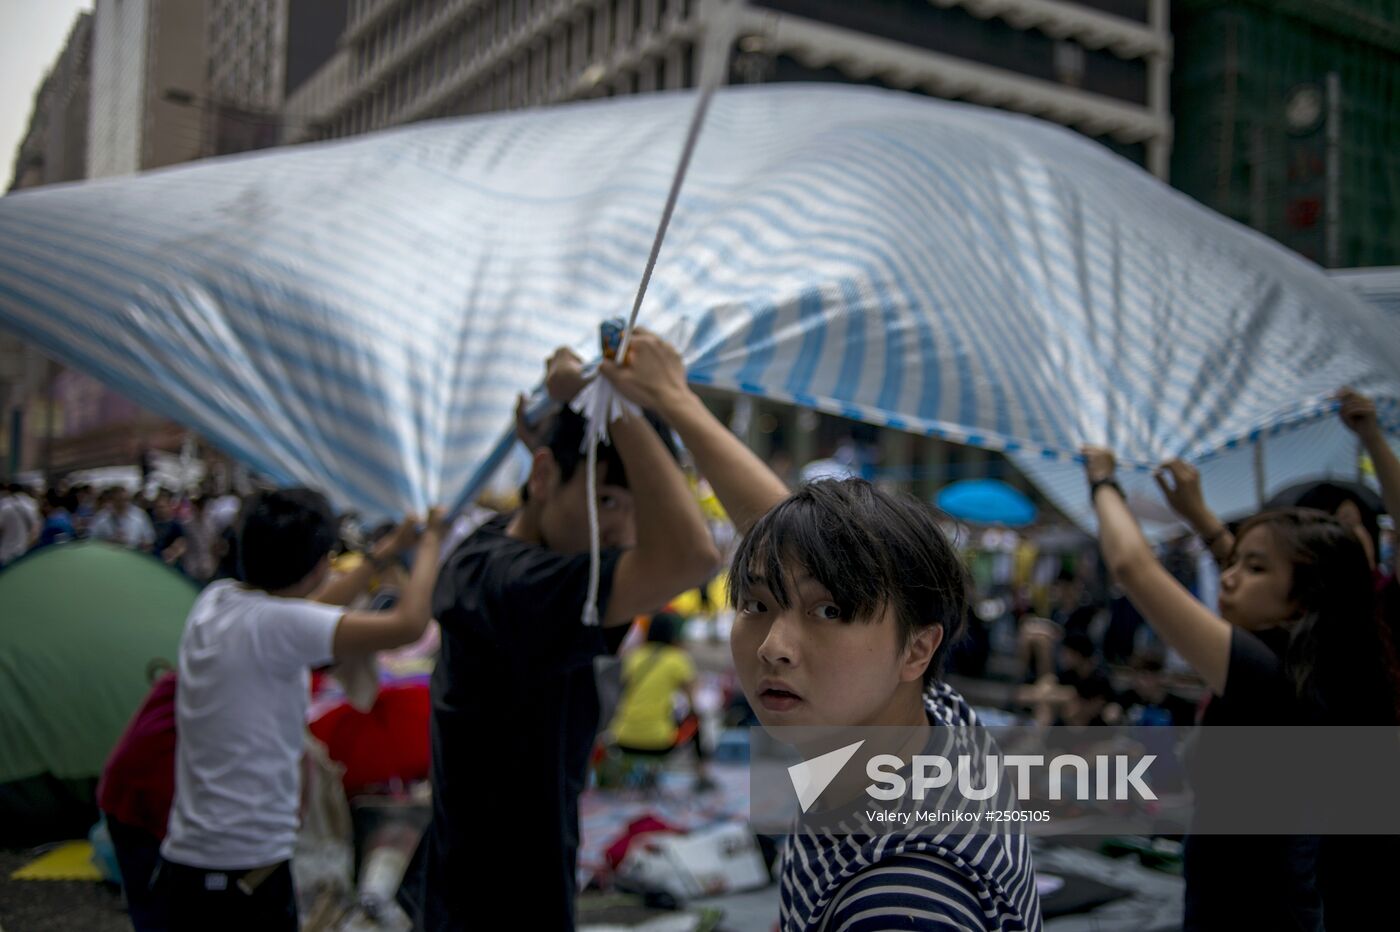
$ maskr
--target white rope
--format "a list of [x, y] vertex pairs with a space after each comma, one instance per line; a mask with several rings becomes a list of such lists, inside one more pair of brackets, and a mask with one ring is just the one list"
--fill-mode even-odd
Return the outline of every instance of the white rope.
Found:
[[588, 515], [590, 539], [590, 572], [587, 598], [582, 619], [583, 624], [593, 626], [600, 625], [597, 602], [600, 574], [601, 550], [596, 488], [597, 443], [589, 444], [587, 459], [588, 495]]
[[[625, 364], [632, 334], [656, 264], [715, 90], [724, 78], [729, 49], [737, 32], [741, 0], [719, 4], [707, 40], [702, 62], [702, 78], [699, 96], [648, 259], [616, 356], [619, 365]], [[607, 441], [607, 425], [629, 409], [640, 412], [635, 406], [617, 396], [606, 379], [596, 378], [575, 401], [575, 409], [587, 408], [589, 423], [584, 440], [587, 445], [587, 487], [590, 542], [590, 568], [588, 594], [582, 618], [584, 625], [600, 624], [597, 601], [601, 569], [600, 529], [597, 513], [597, 444]]]

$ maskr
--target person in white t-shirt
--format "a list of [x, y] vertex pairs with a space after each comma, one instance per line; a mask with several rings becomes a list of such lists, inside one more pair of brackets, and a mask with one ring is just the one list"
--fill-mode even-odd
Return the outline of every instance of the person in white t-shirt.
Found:
[[150, 551], [155, 541], [155, 532], [149, 517], [144, 510], [132, 504], [129, 491], [121, 486], [114, 486], [104, 492], [105, 503], [92, 522], [89, 533], [93, 539], [110, 541], [134, 550]]
[[0, 489], [0, 567], [26, 554], [38, 529], [31, 520], [26, 503], [28, 497], [20, 485], [12, 484]]
[[337, 525], [326, 498], [310, 489], [291, 489], [260, 494], [247, 504], [239, 528], [238, 547], [242, 581], [223, 580], [207, 586], [191, 610], [180, 645], [177, 696], [176, 790], [156, 888], [168, 904], [171, 930], [297, 930], [298, 918], [289, 865], [298, 826], [301, 754], [309, 696], [309, 669], [336, 660], [410, 644], [422, 636], [430, 619], [430, 600], [445, 530], [442, 512], [434, 508], [417, 543], [412, 573], [395, 608], [386, 612], [346, 611], [343, 607], [376, 569], [383, 570], [417, 535], [412, 517], [357, 571], [327, 583]]

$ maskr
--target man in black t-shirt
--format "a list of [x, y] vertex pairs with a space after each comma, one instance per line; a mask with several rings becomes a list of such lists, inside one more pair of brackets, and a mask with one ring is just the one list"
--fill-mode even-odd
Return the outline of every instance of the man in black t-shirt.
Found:
[[[660, 433], [645, 419], [626, 417], [609, 425], [612, 445], [599, 448], [597, 490], [602, 558], [596, 599], [601, 626], [582, 624], [590, 572], [583, 420], [566, 408], [534, 455], [520, 510], [484, 524], [452, 553], [441, 573], [432, 608], [441, 625], [442, 647], [432, 682], [432, 750], [433, 818], [399, 896], [419, 929], [438, 930], [496, 927], [504, 915], [526, 917], [531, 928], [568, 930], [574, 927], [579, 798], [599, 718], [593, 659], [616, 650], [634, 616], [661, 608], [673, 596], [707, 582], [720, 560], [696, 500]], [[680, 436], [736, 521], [744, 528], [786, 491], [708, 412], [688, 389], [678, 354], [655, 337], [638, 330], [625, 368], [604, 362], [601, 371], [625, 397], [665, 418]], [[583, 385], [579, 359], [562, 349], [550, 360], [547, 387], [554, 398], [567, 403]], [[513, 902], [508, 897], [519, 888], [529, 890], [529, 902]]]

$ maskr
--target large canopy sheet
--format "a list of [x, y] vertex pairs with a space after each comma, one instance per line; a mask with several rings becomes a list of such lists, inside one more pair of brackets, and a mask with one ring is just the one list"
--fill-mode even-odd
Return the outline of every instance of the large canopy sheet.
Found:
[[1330, 277], [1358, 295], [1362, 300], [1381, 309], [1400, 327], [1400, 267], [1342, 269], [1329, 272]]
[[[1085, 493], [1069, 458], [1084, 441], [1107, 443], [1140, 468], [1173, 454], [1203, 460], [1226, 513], [1253, 506], [1252, 469], [1251, 436], [1307, 436], [1308, 447], [1343, 448], [1324, 398], [1345, 382], [1377, 395], [1388, 431], [1400, 427], [1400, 334], [1373, 309], [1279, 246], [1210, 212], [1087, 139], [1036, 119], [894, 92], [820, 84], [725, 89], [714, 100], [641, 320], [680, 341], [693, 381], [1009, 452], [1075, 517], [1084, 521]], [[63, 361], [96, 374], [149, 408], [185, 422], [277, 480], [315, 485], [370, 517], [451, 499], [478, 479], [485, 456], [508, 426], [515, 392], [538, 381], [543, 357], [560, 342], [592, 350], [599, 321], [629, 309], [694, 104], [693, 93], [635, 97], [415, 125], [348, 140], [229, 158], [127, 178], [28, 192], [0, 199], [0, 321]]]

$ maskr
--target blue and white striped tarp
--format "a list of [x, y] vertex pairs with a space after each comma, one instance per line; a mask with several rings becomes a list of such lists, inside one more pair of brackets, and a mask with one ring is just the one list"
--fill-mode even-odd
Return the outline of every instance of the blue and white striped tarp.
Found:
[[1333, 270], [1328, 273], [1329, 277], [1351, 290], [1365, 302], [1379, 308], [1388, 314], [1395, 323], [1400, 327], [1400, 267], [1383, 267], [1379, 268], [1358, 268]]
[[[1400, 335], [1377, 312], [1277, 245], [1217, 216], [1075, 133], [1034, 119], [899, 93], [828, 85], [726, 89], [715, 98], [640, 320], [680, 339], [693, 381], [1012, 453], [1065, 509], [1082, 520], [1085, 495], [1070, 457], [1084, 441], [1106, 443], [1139, 467], [1178, 453], [1224, 475], [1251, 460], [1250, 437], [1306, 436], [1310, 446], [1341, 443], [1324, 398], [1343, 382], [1377, 395], [1388, 430], [1400, 428]], [[27, 192], [0, 199], [0, 321], [69, 365], [94, 373], [147, 407], [184, 422], [279, 481], [312, 484], [370, 517], [457, 498], [509, 424], [515, 393], [537, 382], [546, 353], [563, 342], [592, 354], [599, 321], [629, 309], [694, 102], [693, 94], [661, 94], [414, 125], [360, 138], [234, 157], [122, 179]], [[1233, 487], [1218, 503], [1228, 513], [1253, 505]]]

